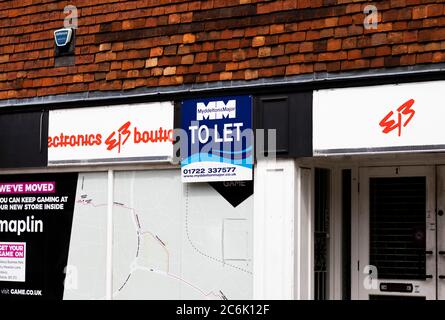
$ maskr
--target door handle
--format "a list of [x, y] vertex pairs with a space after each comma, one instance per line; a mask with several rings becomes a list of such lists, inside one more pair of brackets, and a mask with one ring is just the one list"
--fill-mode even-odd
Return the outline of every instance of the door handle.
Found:
[[438, 278], [442, 280], [445, 279], [445, 276], [443, 275], [439, 275]]
[[441, 255], [445, 255], [445, 251], [439, 251], [438, 254]]
[[432, 279], [433, 277], [433, 275], [425, 275], [425, 279]]
[[433, 251], [425, 251], [425, 255], [432, 255], [433, 253]]

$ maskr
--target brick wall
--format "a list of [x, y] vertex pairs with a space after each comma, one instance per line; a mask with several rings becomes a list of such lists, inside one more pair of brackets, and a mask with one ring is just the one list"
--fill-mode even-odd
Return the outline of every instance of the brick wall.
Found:
[[[154, 87], [220, 81], [281, 77], [321, 71], [337, 72], [371, 68], [391, 67], [443, 62], [445, 57], [445, 1], [413, 0], [364, 1], [356, 0], [213, 0], [200, 1], [184, 0], [75, 0], [69, 1], [31, 0], [0, 1], [0, 99], [20, 98], [100, 90], [128, 90], [141, 87]], [[53, 31], [63, 26], [63, 8], [71, 3], [79, 9], [79, 23], [75, 53], [75, 65], [66, 67], [55, 67]], [[362, 10], [369, 4], [376, 5], [379, 10], [379, 23], [377, 30], [364, 30], [363, 23], [366, 16]]]

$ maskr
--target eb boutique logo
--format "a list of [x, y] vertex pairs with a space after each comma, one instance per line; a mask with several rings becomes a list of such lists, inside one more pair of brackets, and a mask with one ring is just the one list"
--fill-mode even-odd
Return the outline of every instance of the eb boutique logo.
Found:
[[396, 110], [397, 114], [393, 111], [391, 111], [381, 120], [379, 124], [383, 129], [383, 133], [388, 134], [394, 130], [398, 129], [398, 136], [400, 137], [402, 133], [402, 127], [406, 127], [411, 121], [416, 113], [414, 109], [412, 108], [415, 102], [415, 99], [410, 99], [403, 104]]

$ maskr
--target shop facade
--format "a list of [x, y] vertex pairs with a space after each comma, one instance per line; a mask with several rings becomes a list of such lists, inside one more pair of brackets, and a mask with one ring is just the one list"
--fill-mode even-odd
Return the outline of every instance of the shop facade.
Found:
[[[17, 276], [18, 282], [3, 282], [11, 298], [42, 294], [44, 298], [83, 299], [282, 299], [442, 299], [443, 265], [442, 231], [444, 162], [442, 148], [440, 93], [445, 85], [443, 81], [419, 82], [332, 88], [282, 94], [199, 97], [177, 101], [122, 103], [74, 108], [55, 108], [32, 112], [12, 112], [2, 115], [5, 130], [2, 146], [2, 199], [5, 217], [2, 221], [3, 243], [24, 245], [27, 258], [26, 268], [37, 268], [40, 272], [30, 273], [20, 268], [8, 276]], [[236, 101], [250, 117], [256, 143], [251, 179], [215, 176], [212, 181], [184, 181], [183, 154], [177, 131], [184, 128], [184, 105], [193, 105], [193, 118], [199, 105], [215, 109], [216, 101]], [[25, 133], [12, 130], [18, 126], [29, 127]], [[39, 247], [40, 257], [31, 255], [33, 248]], [[28, 204], [28, 209], [21, 211], [13, 206]], [[59, 277], [48, 277], [45, 272], [59, 272]], [[211, 117], [200, 121], [226, 121]], [[208, 157], [199, 159], [197, 164], [208, 161]], [[235, 136], [235, 131], [225, 136]]]
[[[313, 293], [315, 298], [366, 299], [442, 299], [443, 283], [442, 267], [443, 263], [442, 236], [441, 232], [443, 168], [442, 144], [443, 134], [439, 123], [442, 110], [438, 96], [443, 85], [442, 80], [317, 90], [314, 91], [313, 116], [313, 157], [297, 160], [298, 170], [311, 170], [308, 190], [299, 196], [311, 199], [313, 243], [307, 249], [314, 249]], [[301, 174], [295, 181], [303, 183], [304, 179]]]
[[[131, 104], [4, 114], [1, 119], [12, 128], [29, 127], [30, 131], [4, 130], [2, 147], [3, 160], [2, 181], [2, 298], [11, 299], [35, 298], [56, 299], [252, 299], [253, 295], [253, 185], [252, 180], [204, 183], [186, 183], [182, 181], [180, 163], [174, 157], [174, 128], [175, 117], [174, 103], [168, 101]], [[18, 157], [24, 160], [22, 168], [14, 167], [10, 163], [19, 164]], [[246, 105], [248, 120], [251, 119], [251, 105]], [[20, 157], [15, 152], [21, 150]]]
[[19, 3], [6, 0], [0, 7], [0, 299], [293, 299], [297, 300], [402, 299], [444, 299], [444, 222], [445, 136], [442, 131], [444, 76], [444, 4], [427, 1], [384, 1], [371, 5], [364, 1], [225, 1], [102, 1], [71, 3]]

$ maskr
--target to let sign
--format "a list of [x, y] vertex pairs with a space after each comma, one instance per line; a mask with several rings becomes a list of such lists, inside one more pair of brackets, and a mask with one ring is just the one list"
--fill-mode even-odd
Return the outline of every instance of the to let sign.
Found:
[[183, 158], [181, 162], [182, 182], [207, 182], [252, 180], [253, 160], [252, 102], [252, 96], [233, 96], [225, 97], [190, 100], [183, 101], [181, 107], [182, 128], [187, 134], [187, 139], [181, 139], [181, 154]]

